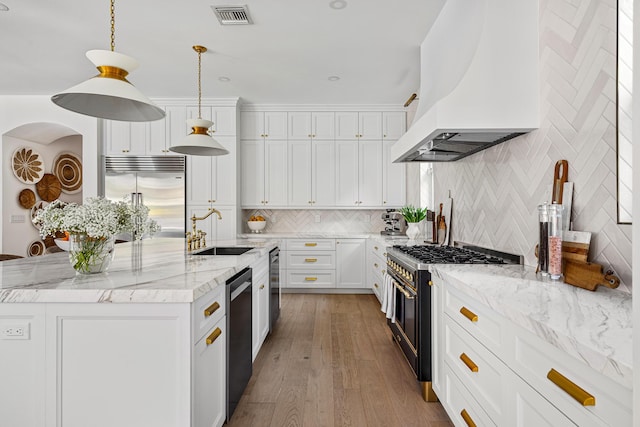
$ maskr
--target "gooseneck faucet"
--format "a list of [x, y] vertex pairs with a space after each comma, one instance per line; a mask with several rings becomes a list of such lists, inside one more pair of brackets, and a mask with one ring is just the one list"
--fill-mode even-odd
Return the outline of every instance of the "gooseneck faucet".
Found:
[[206, 215], [200, 217], [196, 217], [194, 213], [191, 218], [192, 224], [192, 231], [186, 233], [187, 245], [188, 243], [187, 250], [189, 251], [202, 247], [206, 246], [206, 238], [205, 240], [206, 233], [200, 230], [196, 230], [196, 222], [199, 220], [203, 220], [207, 218], [214, 213], [216, 213], [219, 220], [222, 220], [221, 212], [214, 208], [210, 208]]

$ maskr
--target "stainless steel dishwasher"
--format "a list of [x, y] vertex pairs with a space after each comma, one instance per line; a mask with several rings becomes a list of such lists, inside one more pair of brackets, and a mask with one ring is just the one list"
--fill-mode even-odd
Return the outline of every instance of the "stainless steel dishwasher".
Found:
[[228, 422], [236, 408], [246, 386], [252, 374], [252, 272], [251, 268], [246, 268], [231, 278], [226, 283], [226, 300], [228, 309], [227, 318], [227, 407], [226, 413]]

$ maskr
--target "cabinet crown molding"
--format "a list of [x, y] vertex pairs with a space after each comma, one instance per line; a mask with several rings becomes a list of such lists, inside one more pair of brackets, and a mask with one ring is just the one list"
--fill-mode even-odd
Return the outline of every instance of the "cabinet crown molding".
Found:
[[400, 105], [390, 104], [352, 104], [337, 105], [325, 104], [260, 104], [240, 103], [240, 108], [241, 112], [258, 111], [293, 112], [382, 112], [404, 112], [407, 110]]

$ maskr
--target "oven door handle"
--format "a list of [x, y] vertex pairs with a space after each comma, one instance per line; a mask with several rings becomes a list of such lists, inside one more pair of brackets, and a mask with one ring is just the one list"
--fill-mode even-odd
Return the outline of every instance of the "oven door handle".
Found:
[[405, 298], [409, 300], [412, 300], [416, 297], [412, 295], [407, 291], [399, 284], [396, 282], [394, 282], [395, 287], [402, 293], [404, 294]]

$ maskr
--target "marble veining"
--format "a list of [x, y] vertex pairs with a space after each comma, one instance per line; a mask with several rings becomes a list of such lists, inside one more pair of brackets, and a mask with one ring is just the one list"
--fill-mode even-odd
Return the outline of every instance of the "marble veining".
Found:
[[226, 280], [275, 248], [279, 242], [271, 240], [252, 242], [246, 239], [218, 242], [217, 246], [237, 246], [256, 248], [240, 256], [209, 256], [186, 253], [183, 239], [158, 238], [116, 245], [114, 259], [107, 273], [88, 275], [79, 275], [71, 268], [67, 253], [56, 253], [48, 255], [0, 262], [0, 303], [68, 302], [99, 303], [149, 303], [192, 302], [216, 287], [225, 284]]
[[633, 368], [632, 359], [632, 300], [629, 294], [601, 287], [595, 293], [566, 284], [539, 280], [533, 268], [521, 266], [435, 265], [431, 268], [433, 275], [442, 279], [446, 286], [451, 286], [484, 304], [511, 321], [582, 361], [595, 370], [630, 388], [632, 387]]

